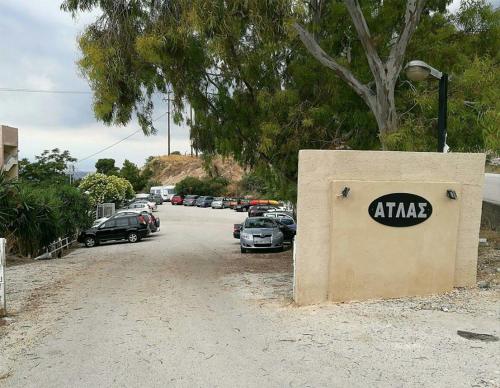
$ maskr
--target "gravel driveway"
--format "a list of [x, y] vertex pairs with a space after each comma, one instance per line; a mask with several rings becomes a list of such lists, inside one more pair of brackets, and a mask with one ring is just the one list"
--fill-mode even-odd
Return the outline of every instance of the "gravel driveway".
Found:
[[7, 269], [8, 305], [11, 316], [0, 325], [0, 387], [161, 387], [170, 386], [193, 387], [296, 387], [346, 387], [429, 386], [442, 387], [500, 386], [500, 342], [471, 341], [456, 335], [459, 329], [500, 336], [500, 310], [498, 290], [460, 290], [438, 297], [342, 304], [328, 304], [299, 308], [291, 302], [291, 253], [240, 255], [237, 240], [232, 238], [232, 223], [243, 221], [244, 215], [232, 211], [178, 207], [165, 204], [158, 210], [162, 221], [162, 231], [137, 244], [117, 243], [90, 249], [78, 249], [61, 259], [13, 265]]

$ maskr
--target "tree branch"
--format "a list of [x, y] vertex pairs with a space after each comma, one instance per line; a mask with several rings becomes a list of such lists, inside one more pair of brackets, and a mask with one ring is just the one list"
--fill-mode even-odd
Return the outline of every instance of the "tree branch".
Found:
[[380, 78], [379, 74], [383, 73], [383, 64], [379, 56], [371, 37], [369, 29], [358, 1], [356, 0], [345, 0], [344, 2], [355, 27], [359, 39], [364, 49], [371, 71], [375, 78], [377, 83], [378, 83], [377, 79]]
[[294, 27], [307, 50], [321, 63], [332, 70], [343, 80], [371, 107], [372, 101], [371, 103], [372, 94], [369, 88], [364, 85], [346, 68], [339, 64], [322, 49], [311, 34], [301, 25], [295, 22]]
[[418, 24], [425, 4], [425, 0], [408, 0], [406, 10], [403, 30], [392, 48], [387, 61], [387, 65], [388, 73], [393, 75], [392, 83], [395, 82], [400, 73], [407, 46]]

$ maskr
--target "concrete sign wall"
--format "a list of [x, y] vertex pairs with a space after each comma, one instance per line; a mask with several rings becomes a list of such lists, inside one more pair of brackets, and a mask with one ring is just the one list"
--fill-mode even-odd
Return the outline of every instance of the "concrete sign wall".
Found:
[[485, 157], [481, 154], [454, 154], [356, 151], [306, 151], [300, 151], [297, 213], [298, 223], [295, 264], [294, 297], [298, 304], [309, 304], [330, 300], [341, 301], [426, 294], [446, 291], [455, 286], [474, 285], [476, 277], [477, 251]]

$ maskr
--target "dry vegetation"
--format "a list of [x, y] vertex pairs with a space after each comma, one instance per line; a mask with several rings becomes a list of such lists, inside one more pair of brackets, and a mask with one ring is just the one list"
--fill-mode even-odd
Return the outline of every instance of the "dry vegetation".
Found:
[[[175, 184], [188, 176], [203, 178], [208, 176], [206, 169], [204, 167], [203, 159], [199, 157], [180, 155], [171, 155], [169, 156], [160, 156], [156, 157], [148, 164], [153, 172], [153, 179], [157, 180], [163, 184]], [[233, 160], [229, 158], [224, 159], [217, 157], [210, 164], [209, 168], [213, 176], [222, 176], [226, 178], [230, 181], [240, 181], [244, 173], [243, 169]]]

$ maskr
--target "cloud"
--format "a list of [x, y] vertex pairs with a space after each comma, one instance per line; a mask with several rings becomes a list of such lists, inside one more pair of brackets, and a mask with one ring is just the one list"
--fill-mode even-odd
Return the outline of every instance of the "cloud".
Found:
[[[0, 2], [0, 14], [2, 18], [0, 25], [0, 50], [2, 58], [0, 62], [0, 87], [29, 89], [90, 91], [87, 83], [80, 75], [75, 63], [80, 55], [76, 41], [78, 34], [98, 16], [98, 12], [81, 14], [75, 21], [69, 14], [60, 11], [61, 0], [17, 0]], [[0, 123], [19, 128], [21, 157], [32, 159], [46, 149], [58, 148], [70, 151], [73, 156], [83, 158], [121, 139], [139, 127], [135, 119], [126, 127], [109, 127], [97, 122], [92, 111], [92, 94], [84, 95], [0, 92]], [[91, 170], [99, 157], [113, 157], [120, 165], [125, 157], [141, 165], [149, 155], [166, 154], [166, 116], [158, 122], [159, 135], [145, 138], [141, 133], [94, 158], [83, 162], [78, 167], [83, 170]], [[172, 122], [172, 150], [189, 151], [189, 133], [187, 128], [175, 126]], [[166, 104], [159, 98], [155, 118], [166, 111]]]

